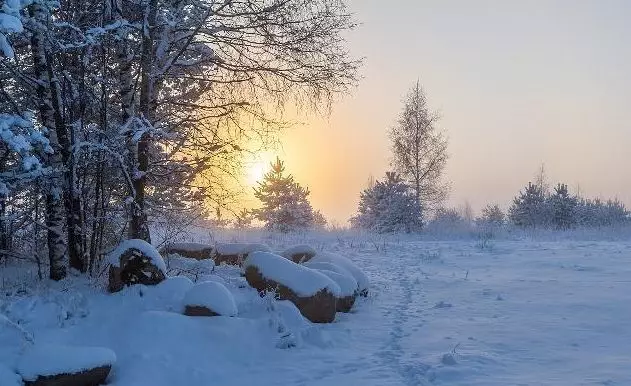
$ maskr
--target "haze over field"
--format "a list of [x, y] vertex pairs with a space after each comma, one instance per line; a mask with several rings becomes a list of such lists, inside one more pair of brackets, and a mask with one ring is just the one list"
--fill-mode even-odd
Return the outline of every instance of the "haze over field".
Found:
[[335, 104], [330, 118], [301, 118], [308, 123], [285, 132], [281, 154], [286, 160], [287, 169], [312, 190], [312, 203], [331, 219], [343, 224], [354, 213], [360, 192], [370, 175], [379, 178], [388, 169], [389, 153], [388, 128], [393, 125], [402, 106], [401, 99], [414, 81], [419, 79], [426, 91], [430, 107], [443, 114], [439, 125], [448, 133], [450, 158], [445, 175], [452, 183], [450, 204], [456, 206], [468, 200], [477, 212], [487, 203], [497, 202], [505, 208], [544, 163], [551, 182], [566, 182], [574, 193], [579, 186], [583, 196], [617, 197], [627, 204], [631, 204], [631, 178], [616, 171], [629, 163], [631, 111], [628, 106], [631, 77], [627, 68], [631, 57], [629, 14], [631, 3], [624, 1], [549, 1], [545, 2], [453, 1], [428, 1], [400, 0], [384, 4], [373, 0], [351, 0], [348, 6], [362, 24], [349, 35], [350, 51], [365, 58], [361, 82], [355, 92]]

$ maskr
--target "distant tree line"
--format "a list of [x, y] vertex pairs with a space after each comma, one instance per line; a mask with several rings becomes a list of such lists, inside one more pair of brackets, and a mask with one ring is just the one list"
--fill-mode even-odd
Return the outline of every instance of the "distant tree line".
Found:
[[588, 199], [570, 194], [567, 185], [559, 183], [550, 195], [538, 184], [529, 183], [526, 187], [513, 201], [508, 213], [508, 219], [515, 226], [527, 228], [551, 228], [563, 230], [578, 227], [600, 227], [629, 224], [631, 220], [631, 214], [622, 202], [615, 200]]

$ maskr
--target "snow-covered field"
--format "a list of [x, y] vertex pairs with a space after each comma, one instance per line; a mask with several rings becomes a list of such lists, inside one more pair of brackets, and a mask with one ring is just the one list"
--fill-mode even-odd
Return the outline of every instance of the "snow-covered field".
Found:
[[[0, 312], [32, 333], [37, 343], [109, 347], [118, 356], [108, 382], [116, 386], [207, 385], [550, 385], [631, 385], [631, 241], [582, 241], [578, 238], [557, 240], [550, 238], [486, 241], [464, 238], [457, 241], [436, 241], [399, 237], [381, 238], [340, 234], [263, 237], [259, 234], [230, 236], [268, 244], [275, 250], [306, 241], [318, 250], [340, 252], [357, 263], [371, 279], [370, 297], [359, 299], [350, 315], [338, 313], [334, 324], [316, 325], [307, 322], [285, 303], [258, 296], [239, 275], [239, 269], [222, 266], [215, 271], [215, 280], [224, 282], [236, 299], [239, 317], [188, 317], [181, 314], [181, 299], [189, 284], [184, 280], [170, 280], [154, 288], [136, 286], [108, 296], [102, 283], [92, 283], [81, 277], [59, 283], [39, 282], [22, 267], [2, 267]], [[177, 260], [169, 263], [169, 273], [187, 275], [193, 280], [210, 273], [210, 266]], [[27, 285], [16, 285], [15, 281], [28, 281]]]

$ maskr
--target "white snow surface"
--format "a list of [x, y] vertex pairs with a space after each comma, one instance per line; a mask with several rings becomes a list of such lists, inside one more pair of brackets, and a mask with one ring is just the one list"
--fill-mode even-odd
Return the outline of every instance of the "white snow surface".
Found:
[[6, 365], [0, 362], [0, 385], [5, 386], [23, 386], [22, 377], [13, 370]]
[[37, 345], [24, 353], [20, 359], [18, 366], [18, 372], [25, 381], [34, 381], [39, 376], [46, 376], [62, 374], [73, 374], [98, 367], [112, 365], [116, 362], [116, 355], [112, 350], [101, 347], [77, 347], [57, 345]]
[[349, 275], [341, 274], [337, 272], [331, 270], [323, 269], [318, 269], [312, 268], [325, 275], [335, 282], [340, 288], [340, 297], [347, 297], [356, 294], [358, 287], [357, 281], [353, 277]]
[[292, 255], [301, 254], [315, 255], [317, 253], [316, 250], [312, 247], [308, 245], [304, 244], [298, 244], [300, 245], [295, 245], [284, 250], [280, 255], [284, 257], [289, 259]]
[[[469, 236], [445, 241], [401, 235], [382, 236], [341, 233], [289, 235], [272, 235], [263, 239], [245, 232], [239, 235], [246, 243], [263, 241], [279, 251], [289, 244], [308, 243], [350, 258], [370, 279], [370, 296], [357, 298], [352, 314], [338, 313], [333, 324], [313, 324], [305, 320], [290, 302], [279, 302], [268, 296], [261, 298], [255, 290], [248, 287], [237, 268], [228, 266], [215, 267], [213, 273], [223, 278], [236, 303], [240, 316], [231, 318], [191, 318], [179, 313], [183, 294], [167, 296], [165, 287], [132, 286], [112, 295], [105, 293], [103, 282], [94, 283], [81, 276], [58, 282], [37, 281], [37, 271], [31, 266], [4, 264], [0, 269], [0, 312], [32, 334], [37, 344], [108, 347], [118, 357], [107, 383], [113, 386], [205, 386], [211, 383], [221, 385], [294, 385], [317, 386], [348, 385], [376, 386], [393, 385], [447, 386], [566, 385], [631, 385], [631, 340], [629, 294], [631, 271], [631, 237], [628, 232], [598, 236], [539, 235], [482, 242]], [[0, 364], [0, 385], [15, 386], [11, 364]], [[168, 281], [167, 287], [186, 287], [184, 280]]]
[[232, 294], [230, 292], [224, 285], [216, 281], [208, 281], [196, 284], [185, 294], [183, 301], [183, 306], [196, 306], [205, 307], [222, 316], [236, 316], [238, 312], [236, 304]]
[[363, 271], [351, 260], [337, 253], [323, 252], [319, 252], [308, 262], [314, 263], [327, 262], [339, 266], [351, 274], [357, 282], [359, 291], [363, 291], [368, 289], [370, 285], [369, 279]]
[[264, 244], [258, 243], [217, 243], [215, 246], [215, 250], [222, 255], [245, 255], [257, 251], [269, 252], [271, 251], [270, 247]]
[[135, 249], [141, 251], [144, 255], [148, 257], [153, 264], [166, 275], [167, 273], [167, 269], [164, 261], [162, 257], [155, 247], [143, 240], [137, 239], [132, 239], [121, 242], [113, 251], [109, 253], [108, 257], [110, 264], [117, 267], [120, 266], [120, 256], [130, 249]]
[[257, 251], [250, 254], [244, 263], [244, 268], [252, 267], [256, 267], [263, 277], [284, 285], [292, 290], [298, 295], [302, 297], [313, 296], [322, 289], [326, 289], [336, 296], [340, 296], [341, 290], [338, 284], [325, 275], [317, 271], [295, 263], [279, 255], [268, 252], [259, 252]]
[[339, 265], [337, 265], [331, 262], [319, 261], [308, 261], [301, 264], [312, 269], [321, 270], [325, 270], [335, 272], [339, 274], [349, 276], [354, 279], [354, 276], [347, 270], [343, 268]]

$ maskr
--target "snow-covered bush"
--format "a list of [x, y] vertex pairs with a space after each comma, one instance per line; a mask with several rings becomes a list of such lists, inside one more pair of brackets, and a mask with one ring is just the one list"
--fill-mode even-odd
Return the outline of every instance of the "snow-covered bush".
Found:
[[408, 185], [404, 183], [398, 174], [389, 171], [383, 181], [375, 181], [374, 185], [364, 190], [360, 195], [358, 213], [350, 221], [353, 227], [370, 230], [380, 233], [403, 232], [413, 232], [420, 231], [422, 227], [422, 211], [418, 201]]

